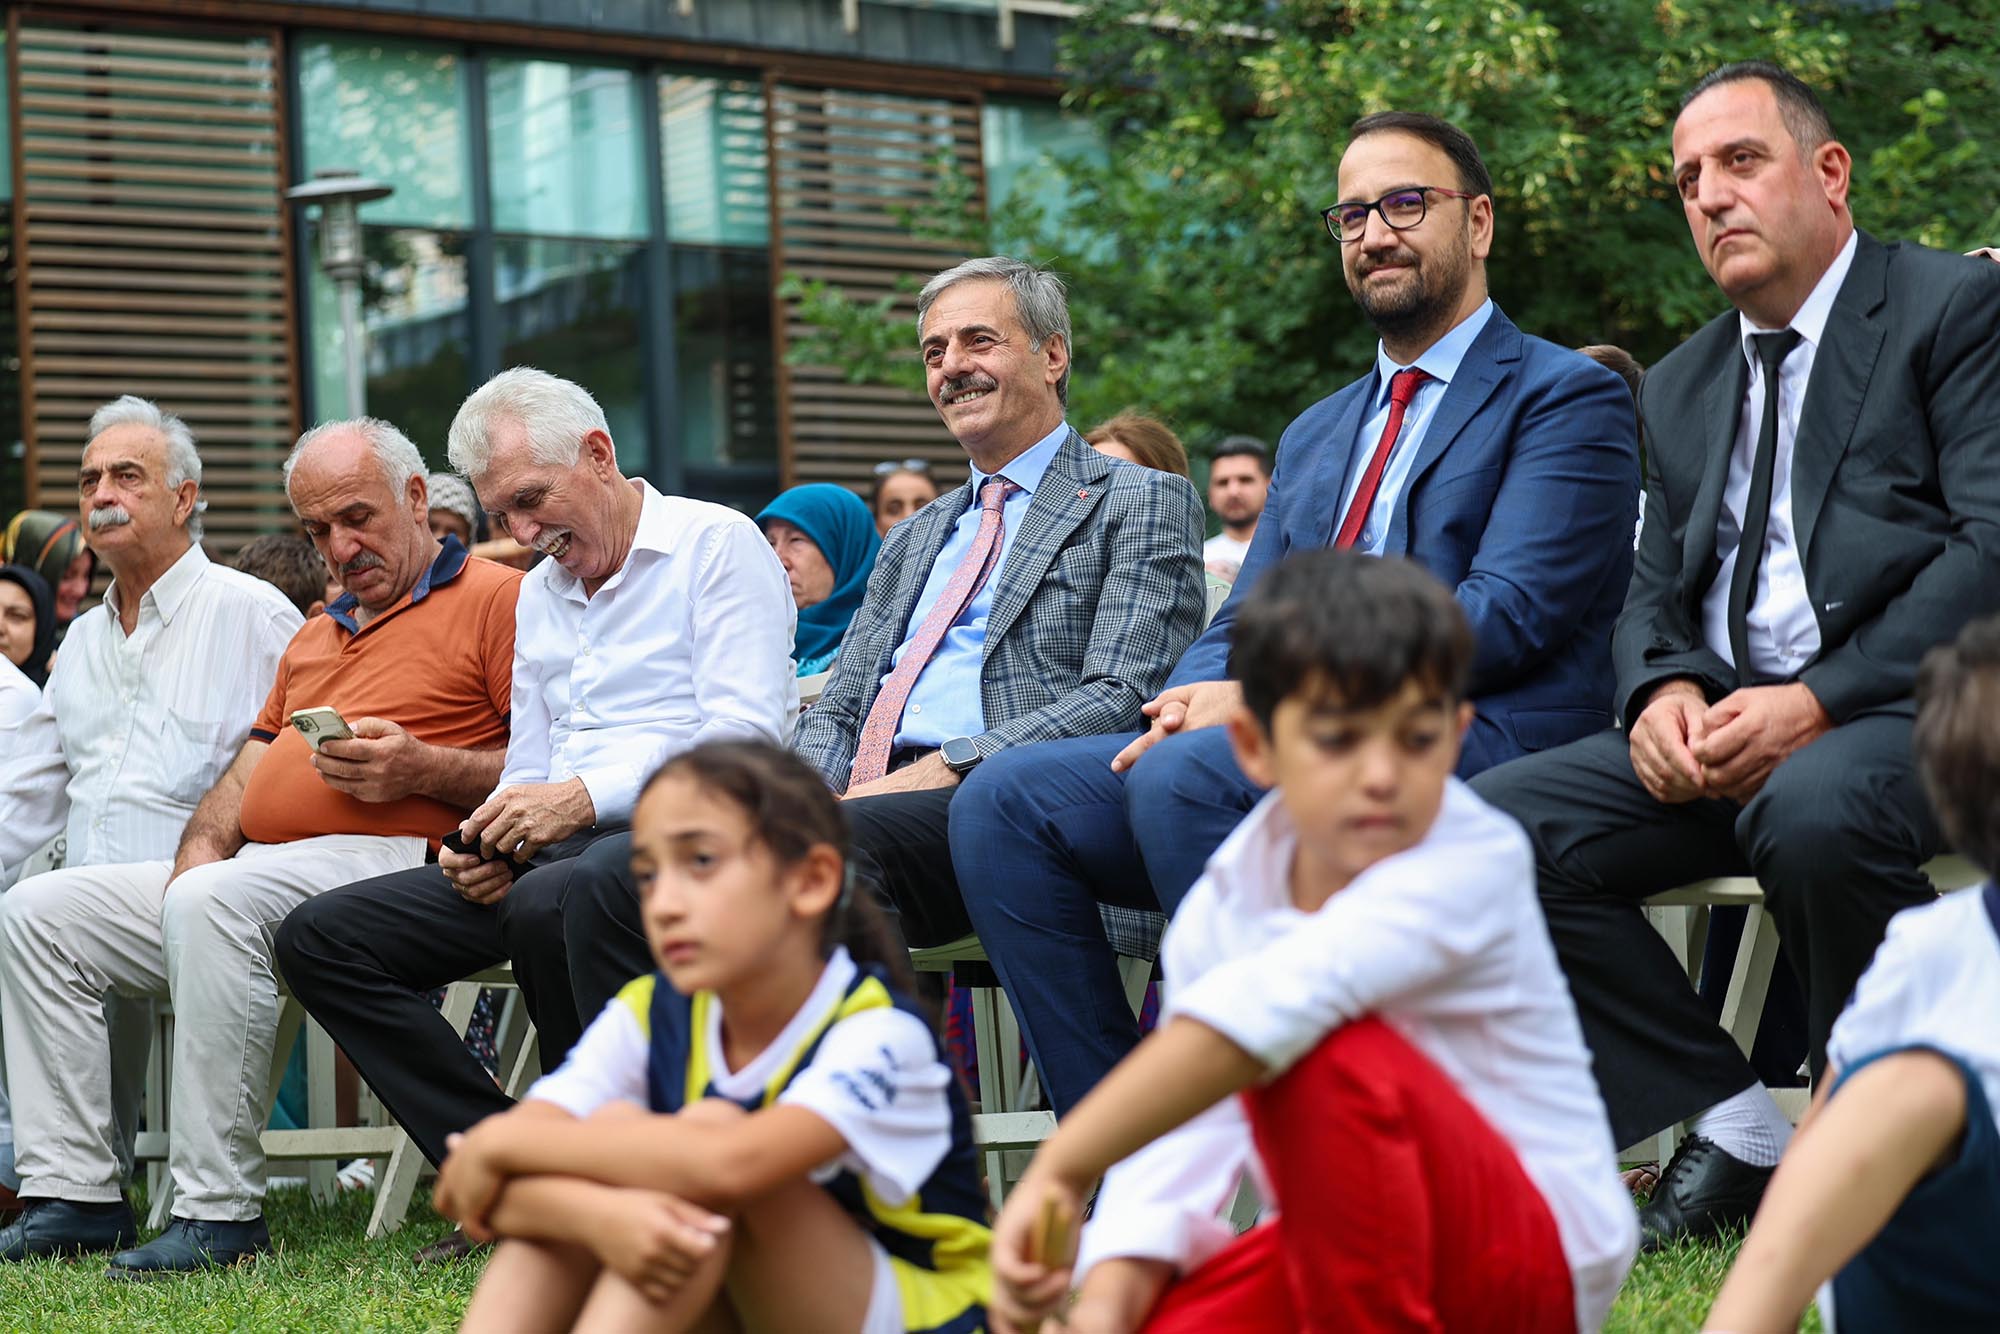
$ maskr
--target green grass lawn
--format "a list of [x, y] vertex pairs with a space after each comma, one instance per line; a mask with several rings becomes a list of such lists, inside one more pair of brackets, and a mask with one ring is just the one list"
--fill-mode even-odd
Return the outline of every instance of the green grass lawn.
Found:
[[[171, 1331], [175, 1334], [266, 1331], [386, 1332], [453, 1330], [479, 1276], [478, 1260], [418, 1270], [410, 1261], [411, 1252], [443, 1235], [447, 1226], [419, 1204], [404, 1230], [379, 1242], [362, 1240], [370, 1198], [355, 1193], [326, 1208], [312, 1205], [302, 1190], [274, 1192], [269, 1214], [277, 1252], [254, 1265], [224, 1274], [145, 1284], [111, 1282], [103, 1277], [103, 1260], [47, 1261], [0, 1267], [0, 1330], [56, 1334], [110, 1334], [114, 1331]], [[1642, 1260], [1629, 1279], [1607, 1327], [1614, 1334], [1653, 1334], [1696, 1330], [1725, 1272], [1733, 1248], [1691, 1248]], [[1804, 1328], [1819, 1330], [1816, 1314]]]

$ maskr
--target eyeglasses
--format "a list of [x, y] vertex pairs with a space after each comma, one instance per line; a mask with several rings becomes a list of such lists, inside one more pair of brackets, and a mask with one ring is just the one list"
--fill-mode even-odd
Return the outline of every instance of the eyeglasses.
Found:
[[1391, 192], [1370, 203], [1343, 201], [1321, 211], [1321, 215], [1331, 236], [1343, 244], [1359, 241], [1365, 233], [1369, 212], [1378, 212], [1389, 228], [1399, 231], [1409, 230], [1421, 224], [1427, 215], [1428, 197], [1434, 195], [1457, 199], [1471, 199], [1479, 197], [1472, 193], [1439, 187], [1417, 186]]
[[886, 460], [874, 465], [873, 472], [875, 476], [881, 477], [904, 471], [924, 474], [928, 474], [930, 466], [928, 460], [913, 458], [898, 461]]

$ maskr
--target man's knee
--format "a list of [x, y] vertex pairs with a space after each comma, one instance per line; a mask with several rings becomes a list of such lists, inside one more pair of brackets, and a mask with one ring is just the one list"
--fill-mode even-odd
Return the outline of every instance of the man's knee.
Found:
[[495, 906], [497, 929], [510, 955], [518, 958], [523, 947], [531, 949], [561, 942], [563, 933], [564, 899], [573, 869], [570, 861], [534, 867], [513, 883]]
[[1125, 786], [1127, 807], [1134, 817], [1168, 818], [1185, 806], [1242, 805], [1247, 795], [1254, 805], [1254, 790], [1237, 765], [1225, 728], [1216, 727], [1170, 736], [1146, 750], [1128, 773]]
[[1856, 866], [1878, 864], [1885, 854], [1905, 854], [1912, 869], [1926, 859], [1919, 845], [1920, 834], [1903, 818], [1897, 784], [1916, 782], [1913, 771], [1897, 775], [1856, 770], [1803, 753], [1780, 765], [1739, 816], [1736, 828], [1739, 845], [1767, 891], [1811, 893], [1825, 885], [1851, 879]]

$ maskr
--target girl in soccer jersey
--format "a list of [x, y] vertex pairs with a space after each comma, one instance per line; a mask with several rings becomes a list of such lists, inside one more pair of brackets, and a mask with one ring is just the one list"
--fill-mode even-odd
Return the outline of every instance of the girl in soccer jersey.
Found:
[[476, 1238], [501, 1240], [467, 1312], [463, 1329], [840, 1330], [876, 1334], [982, 1330], [990, 1284], [986, 1216], [964, 1099], [948, 1073], [932, 1029], [892, 982], [898, 957], [865, 895], [853, 892], [846, 868], [847, 836], [839, 804], [808, 766], [764, 743], [718, 742], [670, 759], [646, 786], [633, 817], [633, 870], [658, 971], [631, 983], [596, 1019], [558, 1070], [536, 1083], [519, 1106], [455, 1138], [436, 1191], [437, 1206]]

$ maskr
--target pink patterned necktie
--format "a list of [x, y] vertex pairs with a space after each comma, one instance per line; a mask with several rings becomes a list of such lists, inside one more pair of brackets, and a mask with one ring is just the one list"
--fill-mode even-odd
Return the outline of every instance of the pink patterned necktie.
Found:
[[949, 630], [987, 581], [998, 558], [1004, 533], [1003, 502], [1019, 487], [1002, 477], [988, 480], [980, 489], [981, 516], [975, 539], [876, 698], [862, 729], [850, 773], [850, 787], [878, 779], [886, 775], [892, 747], [911, 689]]

